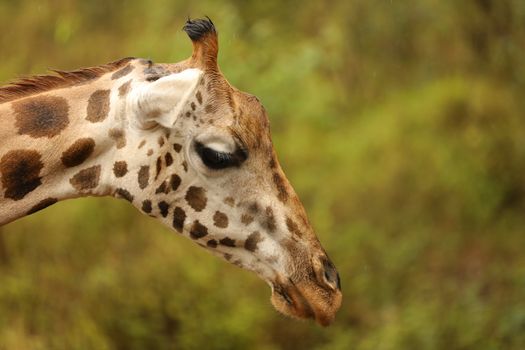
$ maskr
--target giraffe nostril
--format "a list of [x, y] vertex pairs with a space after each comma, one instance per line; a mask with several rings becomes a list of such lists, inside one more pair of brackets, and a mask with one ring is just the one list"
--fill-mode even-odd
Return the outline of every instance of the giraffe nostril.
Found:
[[340, 278], [335, 267], [330, 261], [326, 260], [324, 262], [323, 260], [324, 276], [325, 282], [331, 287], [335, 289], [341, 290]]

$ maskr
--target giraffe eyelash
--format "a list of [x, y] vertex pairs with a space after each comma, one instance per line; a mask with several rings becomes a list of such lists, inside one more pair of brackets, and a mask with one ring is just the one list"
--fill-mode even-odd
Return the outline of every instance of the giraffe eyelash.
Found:
[[202, 161], [207, 167], [211, 169], [218, 170], [227, 168], [232, 167], [238, 167], [247, 159], [247, 155], [245, 151], [239, 148], [233, 153], [217, 151], [211, 148], [205, 146], [199, 142], [195, 142], [195, 149]]

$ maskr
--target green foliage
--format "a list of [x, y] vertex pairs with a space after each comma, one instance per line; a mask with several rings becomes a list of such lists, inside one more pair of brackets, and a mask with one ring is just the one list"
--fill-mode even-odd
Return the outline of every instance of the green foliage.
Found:
[[257, 277], [225, 263], [122, 202], [108, 199], [87, 199], [64, 202], [0, 229], [0, 349], [413, 349], [525, 349], [525, 176], [525, 64], [525, 2], [520, 0], [330, 1], [323, 2], [273, 1], [90, 1], [68, 0], [19, 1], [5, 0], [0, 2], [0, 82], [24, 74], [45, 72], [46, 67], [68, 69], [99, 64], [126, 56], [152, 57], [155, 61], [175, 62], [189, 55], [192, 47], [180, 29], [187, 15], [210, 15], [219, 28], [221, 43], [220, 66], [232, 84], [259, 96], [269, 112], [275, 144], [289, 178], [302, 198], [320, 238], [340, 271], [345, 299], [335, 324], [327, 329], [281, 317], [270, 307], [268, 289]]

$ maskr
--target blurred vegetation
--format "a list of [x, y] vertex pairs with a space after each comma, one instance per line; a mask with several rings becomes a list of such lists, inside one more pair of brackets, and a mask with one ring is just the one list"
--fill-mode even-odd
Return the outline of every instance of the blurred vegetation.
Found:
[[222, 71], [235, 86], [259, 96], [271, 114], [273, 139], [287, 175], [300, 195], [324, 245], [340, 271], [345, 299], [335, 325], [323, 330], [311, 322], [292, 321], [277, 314], [268, 302], [269, 290], [259, 278], [215, 258], [186, 239], [177, 236], [123, 202], [109, 199], [87, 199], [64, 202], [0, 229], [0, 349], [475, 349], [525, 349], [525, 2], [521, 0], [435, 0], [413, 1], [371, 0], [301, 2], [228, 0], [224, 1], [0, 0], [0, 81], [50, 68], [70, 69], [100, 64], [125, 56], [150, 57], [156, 61], [173, 62], [189, 57], [191, 46], [181, 29], [186, 16], [210, 15], [220, 31]]

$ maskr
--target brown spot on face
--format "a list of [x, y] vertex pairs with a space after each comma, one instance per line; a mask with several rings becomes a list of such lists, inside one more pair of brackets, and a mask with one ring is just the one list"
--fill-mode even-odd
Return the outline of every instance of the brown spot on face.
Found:
[[147, 152], [147, 156], [151, 156], [153, 154], [153, 150], [151, 149], [150, 148]]
[[53, 96], [42, 96], [22, 100], [17, 102], [12, 105], [16, 118], [15, 125], [18, 129], [18, 133], [22, 135], [28, 135], [34, 138], [46, 137], [51, 138], [57, 135], [67, 127], [69, 123], [68, 115], [69, 111], [69, 106], [65, 98]]
[[265, 211], [266, 213], [266, 219], [264, 225], [265, 228], [270, 232], [274, 232], [276, 228], [276, 224], [275, 219], [272, 208], [267, 206]]
[[118, 198], [122, 198], [128, 201], [128, 202], [132, 202], [134, 197], [130, 193], [130, 192], [125, 189], [121, 188], [117, 188], [115, 195]]
[[171, 153], [167, 152], [165, 156], [165, 160], [166, 166], [170, 166], [173, 162], [173, 158], [171, 154]]
[[185, 117], [188, 118], [190, 118], [191, 114], [192, 113], [188, 111], [188, 112], [185, 113]]
[[156, 165], [156, 172], [155, 179], [157, 179], [161, 171], [162, 167], [162, 160], [160, 156], [157, 158]]
[[259, 213], [260, 209], [260, 207], [258, 203], [257, 202], [253, 202], [253, 203], [249, 205], [248, 210], [252, 215], [255, 215]]
[[101, 168], [100, 164], [86, 169], [81, 170], [70, 179], [70, 184], [78, 191], [83, 191], [92, 189], [98, 186], [100, 176]]
[[142, 210], [146, 213], [151, 213], [152, 209], [152, 202], [149, 200], [144, 200], [142, 203]]
[[113, 128], [108, 131], [108, 133], [109, 137], [115, 141], [117, 149], [120, 149], [126, 146], [126, 142], [125, 133], [122, 129], [117, 128]]
[[246, 225], [249, 225], [252, 221], [253, 223], [254, 217], [248, 214], [243, 214], [241, 217], [241, 222]]
[[163, 217], [167, 217], [169, 209], [169, 204], [167, 202], [163, 201], [162, 201], [158, 203], [158, 205], [160, 212]]
[[114, 80], [118, 79], [127, 75], [135, 68], [133, 66], [128, 64], [128, 65], [117, 71], [112, 74], [111, 79]]
[[269, 165], [272, 170], [275, 170], [277, 166], [277, 165], [276, 161], [274, 157], [273, 156], [270, 160]]
[[244, 244], [244, 248], [249, 251], [254, 252], [257, 248], [258, 243], [262, 241], [261, 235], [257, 230], [249, 235]]
[[199, 90], [196, 94], [197, 102], [198, 100], [199, 105], [202, 104], [202, 95], [200, 91]]
[[195, 220], [190, 230], [190, 237], [193, 239], [199, 239], [206, 236], [208, 233], [208, 229], [197, 220]]
[[148, 166], [141, 166], [138, 173], [138, 180], [139, 188], [142, 189], [146, 188], [148, 186], [149, 180], [149, 171], [150, 167]]
[[161, 148], [164, 144], [165, 142], [165, 141], [163, 137], [164, 136], [160, 136], [158, 139], [158, 143]]
[[175, 207], [173, 215], [173, 227], [180, 233], [182, 233], [183, 228], [186, 217], [185, 211], [181, 208], [179, 207]]
[[200, 187], [190, 186], [185, 196], [185, 198], [188, 203], [195, 211], [199, 212], [203, 210], [206, 206], [207, 202], [207, 198], [205, 194], [205, 190], [204, 189]]
[[115, 177], [119, 178], [125, 176], [128, 171], [127, 167], [127, 163], [124, 161], [117, 161], [114, 163], [113, 170]]
[[215, 112], [216, 109], [214, 105], [212, 104], [207, 104], [205, 107], [205, 112], [209, 114]]
[[232, 239], [228, 237], [222, 238], [224, 239], [219, 240], [219, 244], [230, 247], [235, 247], [235, 240]]
[[182, 166], [185, 172], [189, 171], [188, 170], [188, 166], [186, 161], [183, 161], [182, 164]]
[[139, 149], [140, 149], [146, 144], [146, 140], [142, 140], [139, 145], [138, 148]]
[[56, 203], [59, 200], [55, 198], [47, 198], [34, 205], [27, 213], [27, 215], [29, 215], [39, 211], [46, 208], [51, 205]]
[[4, 197], [15, 200], [19, 200], [39, 186], [41, 185], [41, 181], [40, 172], [43, 168], [43, 164], [41, 160], [41, 156], [36, 150], [16, 150], [6, 153], [0, 160], [0, 172], [2, 176], [1, 180], [5, 191]]
[[108, 115], [110, 107], [110, 90], [96, 90], [90, 97], [88, 101], [86, 121], [87, 120], [94, 123], [104, 121]]
[[235, 201], [233, 197], [227, 197], [222, 201], [226, 204], [231, 207], [233, 207], [235, 205]]
[[206, 246], [210, 247], [211, 248], [216, 248], [218, 244], [216, 240], [209, 240], [208, 242], [207, 240]]
[[288, 197], [288, 193], [286, 188], [284, 179], [277, 173], [273, 173], [273, 181], [277, 189], [278, 193], [278, 198], [281, 202], [285, 203], [287, 201]]
[[176, 191], [179, 187], [181, 183], [181, 178], [176, 174], [172, 174], [170, 178], [170, 186], [172, 190], [172, 191]]
[[120, 86], [118, 89], [119, 95], [119, 97], [123, 97], [127, 95], [129, 93], [131, 85], [131, 80], [128, 81]]
[[193, 102], [191, 102], [191, 106], [190, 104], [192, 110], [195, 111], [196, 107], [195, 103]]
[[298, 226], [290, 217], [286, 217], [286, 224], [288, 229], [290, 233], [294, 234], [300, 237], [302, 236], [302, 234]]
[[175, 143], [174, 142], [173, 147], [175, 151], [175, 152], [180, 153], [181, 149], [182, 149], [182, 145], [178, 144], [179, 143]]
[[158, 187], [155, 192], [155, 194], [163, 193], [167, 194], [169, 191], [168, 183], [167, 181], [163, 181]]
[[81, 164], [94, 152], [95, 143], [92, 138], [81, 138], [74, 142], [67, 150], [62, 153], [61, 160], [65, 167], [73, 167]]
[[214, 223], [215, 226], [221, 228], [227, 228], [228, 226], [228, 219], [227, 215], [219, 211], [216, 211], [213, 217]]

